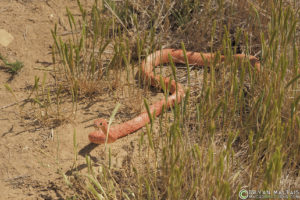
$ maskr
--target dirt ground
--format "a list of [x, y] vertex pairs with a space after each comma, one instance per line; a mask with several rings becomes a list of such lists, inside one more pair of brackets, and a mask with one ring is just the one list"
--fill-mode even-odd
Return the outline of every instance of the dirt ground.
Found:
[[[0, 199], [63, 199], [72, 195], [72, 191], [66, 185], [61, 174], [71, 172], [74, 162], [73, 132], [76, 128], [79, 155], [77, 165], [82, 166], [79, 170], [86, 170], [85, 163], [85, 154], [90, 154], [93, 160], [100, 164], [105, 160], [103, 156], [103, 146], [94, 146], [89, 143], [87, 135], [94, 128], [89, 126], [100, 113], [105, 117], [109, 116], [115, 105], [114, 101], [99, 102], [88, 107], [85, 103], [81, 103], [76, 119], [72, 122], [54, 129], [35, 127], [21, 117], [19, 105], [9, 105], [28, 96], [30, 87], [34, 82], [34, 77], [38, 76], [42, 79], [44, 72], [41, 68], [51, 67], [52, 60], [50, 47], [53, 42], [50, 30], [54, 28], [56, 21], [61, 31], [68, 23], [65, 15], [67, 6], [71, 11], [78, 12], [78, 8], [75, 0], [68, 0], [64, 1], [58, 0], [0, 0], [0, 29], [4, 29], [14, 37], [13, 41], [6, 47], [0, 45], [0, 54], [4, 56], [10, 61], [20, 60], [25, 64], [20, 73], [13, 77], [4, 70], [0, 70], [0, 184]], [[113, 167], [121, 169], [124, 159], [128, 159], [128, 155], [132, 156], [137, 152], [138, 134], [133, 134], [110, 145], [112, 156], [112, 163]], [[16, 99], [3, 87], [7, 82], [16, 94]], [[31, 113], [25, 109], [21, 111]], [[88, 1], [82, 1], [83, 5]], [[105, 99], [105, 95], [101, 98]]]

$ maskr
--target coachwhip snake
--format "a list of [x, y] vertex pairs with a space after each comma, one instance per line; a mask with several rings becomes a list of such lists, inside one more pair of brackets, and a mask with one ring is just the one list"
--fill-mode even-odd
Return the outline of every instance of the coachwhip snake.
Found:
[[[108, 134], [107, 135], [108, 124], [106, 119], [100, 118], [95, 120], [94, 123], [96, 130], [90, 133], [88, 137], [91, 143], [102, 144], [106, 142], [106, 136], [108, 135], [107, 141], [109, 144], [117, 140], [117, 139], [125, 136], [138, 130], [147, 124], [150, 120], [147, 112], [145, 111], [138, 116], [126, 122], [110, 127]], [[160, 76], [158, 75], [155, 76], [153, 72], [153, 67], [170, 62], [169, 61], [169, 54], [175, 63], [185, 63], [184, 55], [183, 50], [163, 49], [163, 50], [154, 52], [148, 56], [143, 60], [141, 68], [142, 68], [142, 76], [145, 80], [150, 82], [151, 86], [160, 87]], [[157, 102], [150, 106], [150, 112], [152, 116], [155, 112], [156, 117], [161, 114], [163, 106], [164, 105], [168, 108], [172, 107], [176, 100], [176, 96], [178, 103], [184, 98], [185, 94], [183, 86], [179, 83], [176, 84], [175, 80], [171, 80], [171, 79], [167, 77], [163, 77], [163, 81], [166, 88], [170, 87], [170, 91], [171, 95], [167, 99], [163, 99]], [[209, 65], [215, 58], [217, 54], [192, 52], [186, 52], [187, 59], [189, 64], [194, 65], [200, 66]], [[257, 71], [260, 71], [260, 63], [258, 59], [254, 56], [242, 54], [236, 54], [232, 56], [236, 59], [242, 60], [246, 58], [250, 60], [251, 65], [257, 69]], [[225, 56], [221, 55], [220, 60], [222, 63], [225, 59]], [[177, 92], [175, 91], [177, 86]]]

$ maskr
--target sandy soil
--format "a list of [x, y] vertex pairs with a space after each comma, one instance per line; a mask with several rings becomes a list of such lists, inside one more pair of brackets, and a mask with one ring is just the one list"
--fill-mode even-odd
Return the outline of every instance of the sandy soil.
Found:
[[[10, 61], [21, 60], [25, 65], [19, 74], [13, 77], [4, 70], [0, 70], [0, 177], [0, 199], [64, 199], [73, 194], [63, 180], [61, 173], [72, 173], [74, 164], [73, 132], [76, 128], [79, 155], [77, 163], [79, 170], [86, 170], [85, 159], [85, 154], [89, 154], [99, 165], [106, 161], [103, 152], [103, 146], [96, 146], [89, 144], [87, 134], [94, 128], [89, 126], [98, 115], [108, 117], [115, 106], [116, 100], [106, 101], [100, 101], [92, 105], [81, 103], [76, 119], [70, 123], [54, 128], [35, 126], [31, 119], [24, 119], [20, 113], [28, 112], [31, 116], [30, 106], [26, 109], [20, 110], [18, 105], [7, 106], [16, 101], [3, 85], [8, 83], [14, 91], [18, 101], [27, 97], [35, 76], [42, 78], [44, 73], [43, 68], [51, 67], [51, 46], [53, 42], [50, 30], [54, 28], [54, 23], [58, 22], [59, 29], [63, 32], [68, 23], [65, 14], [66, 5], [71, 11], [78, 12], [76, 1], [72, 0], [63, 1], [59, 0], [0, 0], [0, 29], [6, 29], [15, 39], [6, 47], [0, 45], [0, 53]], [[110, 145], [112, 156], [112, 164], [114, 168], [121, 169], [124, 162], [139, 152], [137, 147], [139, 135], [138, 133], [129, 136]], [[104, 99], [110, 95], [105, 94], [100, 98]], [[1, 61], [0, 66], [4, 66]]]

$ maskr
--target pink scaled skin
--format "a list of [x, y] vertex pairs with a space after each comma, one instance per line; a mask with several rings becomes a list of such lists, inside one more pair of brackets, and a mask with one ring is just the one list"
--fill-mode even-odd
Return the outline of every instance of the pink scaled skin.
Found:
[[[126, 122], [110, 127], [108, 135], [107, 133], [108, 129], [108, 124], [106, 120], [101, 118], [95, 120], [94, 123], [96, 130], [88, 135], [90, 142], [97, 144], [102, 144], [106, 142], [106, 136], [108, 136], [107, 143], [111, 143], [115, 141], [119, 138], [123, 137], [138, 130], [147, 124], [150, 120], [146, 111], [138, 116]], [[162, 49], [164, 50], [154, 52], [147, 57], [142, 63], [142, 76], [146, 81], [150, 82], [151, 86], [158, 87], [160, 88], [160, 76], [158, 75], [155, 76], [153, 72], [153, 67], [170, 62], [169, 61], [169, 54], [174, 62], [175, 63], [185, 63], [183, 51], [182, 50], [166, 49]], [[157, 102], [150, 106], [150, 112], [153, 116], [154, 111], [156, 116], [160, 115], [164, 104], [167, 109], [171, 107], [176, 103], [174, 102], [180, 103], [183, 98], [184, 98], [185, 94], [183, 87], [180, 83], [176, 84], [175, 80], [171, 80], [167, 77], [163, 77], [165, 88], [168, 88], [170, 83], [170, 95], [167, 100], [164, 99]], [[186, 52], [189, 64], [194, 65], [200, 66], [211, 65], [209, 64], [215, 60], [216, 54], [206, 53], [190, 52]], [[250, 62], [252, 66], [256, 68], [259, 73], [260, 69], [260, 63], [256, 57], [252, 56], [248, 56], [244, 54], [237, 54], [233, 57], [238, 60], [243, 60], [247, 58]], [[221, 55], [220, 58], [220, 62], [223, 62], [225, 60], [225, 56]]]

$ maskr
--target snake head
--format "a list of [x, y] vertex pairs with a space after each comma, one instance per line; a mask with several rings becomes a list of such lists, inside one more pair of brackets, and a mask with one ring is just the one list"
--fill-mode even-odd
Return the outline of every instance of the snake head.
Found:
[[[97, 144], [104, 144], [106, 142], [106, 138], [107, 134], [108, 124], [106, 120], [106, 119], [101, 118], [94, 120], [94, 125], [97, 130], [90, 133], [88, 137], [89, 137], [90, 142]], [[115, 141], [117, 139], [110, 134], [108, 134], [107, 143], [111, 143]]]
[[107, 133], [108, 125], [107, 120], [102, 118], [99, 118], [95, 120], [94, 123], [95, 128], [98, 129], [102, 130], [102, 132], [106, 134]]

